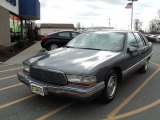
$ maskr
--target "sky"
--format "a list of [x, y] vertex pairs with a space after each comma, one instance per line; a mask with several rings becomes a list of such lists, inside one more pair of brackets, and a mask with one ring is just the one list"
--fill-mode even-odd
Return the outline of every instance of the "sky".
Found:
[[[110, 20], [110, 26], [119, 29], [128, 29], [130, 28], [131, 20], [131, 9], [126, 9], [125, 7], [128, 2], [127, 0], [40, 0], [41, 6], [41, 20], [37, 21], [37, 23], [73, 23], [76, 28], [77, 23], [80, 23], [81, 27], [93, 27], [97, 26], [108, 27], [109, 25], [109, 18]], [[149, 21], [156, 18], [158, 13], [158, 11], [160, 8], [160, 0], [139, 0], [135, 2], [134, 1], [133, 19], [140, 19], [141, 22], [142, 20], [143, 28], [143, 29], [147, 29]]]

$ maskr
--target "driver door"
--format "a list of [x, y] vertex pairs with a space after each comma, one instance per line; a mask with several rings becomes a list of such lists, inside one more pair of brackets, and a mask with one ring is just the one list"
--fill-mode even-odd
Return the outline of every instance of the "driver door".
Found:
[[[132, 34], [134, 33], [128, 33], [127, 41], [125, 42], [127, 42], [126, 45], [127, 49], [126, 47], [126, 53], [123, 63], [123, 74], [125, 74], [129, 72], [134, 71], [137, 69], [138, 69], [138, 62], [141, 60], [139, 59], [140, 53], [138, 43], [134, 35]], [[130, 49], [134, 50], [132, 53], [128, 50]]]

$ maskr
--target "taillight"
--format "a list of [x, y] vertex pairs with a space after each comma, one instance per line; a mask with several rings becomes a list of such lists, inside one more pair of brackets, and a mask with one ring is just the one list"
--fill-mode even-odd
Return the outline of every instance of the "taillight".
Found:
[[48, 36], [43, 36], [42, 39], [42, 41], [44, 41], [48, 40]]

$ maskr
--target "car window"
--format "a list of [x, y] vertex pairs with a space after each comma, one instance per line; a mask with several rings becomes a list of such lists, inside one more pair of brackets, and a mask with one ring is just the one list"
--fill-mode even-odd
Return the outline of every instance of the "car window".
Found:
[[58, 34], [60, 38], [72, 38], [70, 36], [70, 32], [62, 32]]
[[49, 37], [56, 38], [58, 37], [58, 34], [56, 33], [52, 34], [50, 34]]
[[141, 34], [139, 34], [139, 35], [146, 46], [146, 44], [147, 44], [145, 39], [143, 35]]
[[137, 40], [139, 48], [140, 47], [141, 47], [145, 45], [144, 41], [143, 41], [138, 33], [134, 33], [135, 36]]
[[128, 33], [128, 40], [127, 44], [128, 48], [131, 47], [137, 47], [138, 45], [137, 41], [135, 37], [132, 33]]
[[75, 32], [70, 32], [72, 33], [72, 37], [74, 38], [78, 35], [80, 34]]

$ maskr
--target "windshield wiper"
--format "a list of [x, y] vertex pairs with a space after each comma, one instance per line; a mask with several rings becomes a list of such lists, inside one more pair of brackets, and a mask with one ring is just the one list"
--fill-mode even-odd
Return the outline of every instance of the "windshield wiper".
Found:
[[69, 46], [65, 46], [63, 47], [70, 48], [74, 48], [76, 47]]
[[102, 49], [90, 48], [82, 48], [80, 49], [84, 49], [95, 50], [102, 50]]
[[75, 47], [69, 46], [65, 46], [63, 47], [72, 48], [83, 49], [96, 50], [102, 50], [102, 49], [90, 48], [85, 48]]

